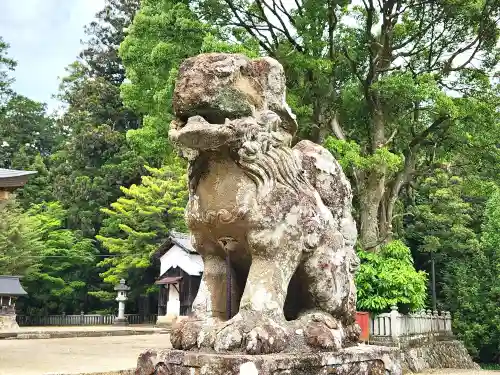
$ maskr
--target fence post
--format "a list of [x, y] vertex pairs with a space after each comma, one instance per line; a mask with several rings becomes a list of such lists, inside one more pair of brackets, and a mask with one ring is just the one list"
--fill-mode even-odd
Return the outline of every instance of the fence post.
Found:
[[84, 325], [84, 321], [85, 317], [83, 309], [80, 314], [80, 325]]
[[400, 330], [400, 315], [398, 311], [398, 307], [394, 305], [391, 308], [390, 317], [391, 337], [394, 343], [398, 344], [399, 342]]
[[446, 325], [445, 316], [445, 312], [443, 311], [441, 311], [439, 317], [439, 332], [441, 333], [446, 331]]
[[426, 334], [432, 331], [432, 311], [429, 309], [427, 309], [426, 312], [426, 318], [425, 316], [426, 322], [426, 328], [424, 333], [426, 333]]
[[452, 320], [451, 313], [448, 311], [446, 311], [445, 314], [446, 330], [449, 335], [451, 335], [453, 334], [452, 329]]
[[439, 330], [439, 317], [438, 312], [439, 311], [435, 310], [433, 312], [433, 332], [438, 332]]

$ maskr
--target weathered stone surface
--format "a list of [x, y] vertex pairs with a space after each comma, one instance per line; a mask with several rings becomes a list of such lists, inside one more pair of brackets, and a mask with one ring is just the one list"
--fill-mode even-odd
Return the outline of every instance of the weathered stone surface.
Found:
[[203, 54], [186, 60], [181, 66], [173, 100], [175, 119], [171, 124], [169, 136], [189, 161], [189, 201], [186, 211], [186, 220], [193, 237], [193, 245], [203, 258], [205, 267], [201, 290], [205, 297], [196, 298], [193, 317], [173, 327], [171, 340], [176, 349], [195, 350], [236, 351], [253, 354], [301, 351], [311, 352], [314, 348], [337, 350], [357, 342], [359, 329], [355, 322], [356, 293], [354, 275], [359, 263], [354, 249], [357, 233], [351, 214], [351, 188], [339, 164], [327, 150], [310, 142], [302, 141], [292, 149], [291, 142], [297, 127], [294, 117], [285, 101], [285, 79], [282, 66], [275, 59], [265, 58], [251, 60], [244, 56], [231, 54]]
[[16, 316], [15, 314], [11, 314], [9, 315], [0, 315], [0, 332], [3, 331], [10, 331], [8, 332], [20, 330], [19, 329], [19, 327], [16, 321]]
[[215, 354], [173, 350], [147, 351], [140, 356], [135, 375], [151, 375], [155, 374], [172, 375], [277, 375], [325, 375], [329, 374], [346, 375], [400, 375], [402, 370], [399, 364], [399, 351], [394, 348], [361, 345], [334, 352], [322, 352], [306, 354], [293, 353], [287, 354], [251, 355]]
[[434, 340], [415, 346], [402, 349], [402, 363], [405, 368], [413, 372], [421, 372], [430, 368], [434, 369], [443, 368], [466, 369], [472, 369], [479, 370], [479, 365], [473, 362], [463, 343], [457, 340], [436, 341]]

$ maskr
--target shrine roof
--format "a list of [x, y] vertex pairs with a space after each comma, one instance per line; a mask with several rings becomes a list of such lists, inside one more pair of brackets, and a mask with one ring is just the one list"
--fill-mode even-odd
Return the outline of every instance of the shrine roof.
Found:
[[17, 296], [26, 295], [27, 293], [21, 285], [19, 280], [19, 276], [8, 276], [0, 275], [0, 295], [7, 296]]
[[181, 280], [182, 280], [183, 277], [181, 276], [174, 276], [172, 277], [164, 277], [156, 281], [155, 284], [160, 285], [166, 285], [173, 284]]
[[23, 186], [26, 182], [29, 176], [38, 173], [34, 171], [28, 171], [9, 169], [0, 168], [0, 187], [19, 187]]
[[189, 254], [197, 254], [197, 252], [192, 245], [191, 238], [190, 234], [186, 233], [171, 231], [168, 238], [162, 242], [155, 254], [155, 256], [160, 257], [162, 256], [171, 249], [175, 246], [179, 247], [184, 251]]
[[173, 243], [178, 246], [180, 247], [185, 251], [189, 253], [197, 253], [193, 246], [192, 247], [191, 238], [189, 234], [188, 234], [177, 232], [171, 232], [170, 237]]

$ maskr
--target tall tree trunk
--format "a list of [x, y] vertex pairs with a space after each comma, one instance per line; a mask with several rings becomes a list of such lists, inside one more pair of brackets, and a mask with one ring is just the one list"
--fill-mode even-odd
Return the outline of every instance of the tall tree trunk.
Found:
[[360, 237], [359, 239], [363, 248], [366, 250], [376, 250], [381, 243], [381, 239], [379, 235], [379, 209], [385, 190], [385, 175], [372, 171], [367, 176], [361, 189], [359, 198], [360, 212]]

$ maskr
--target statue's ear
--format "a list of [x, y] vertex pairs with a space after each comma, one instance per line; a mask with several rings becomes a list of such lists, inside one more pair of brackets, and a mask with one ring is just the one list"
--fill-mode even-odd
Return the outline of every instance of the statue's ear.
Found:
[[295, 116], [287, 106], [287, 108], [275, 110], [275, 111], [280, 117], [282, 121], [281, 126], [284, 129], [291, 135], [294, 136], [298, 129], [298, 125]]

